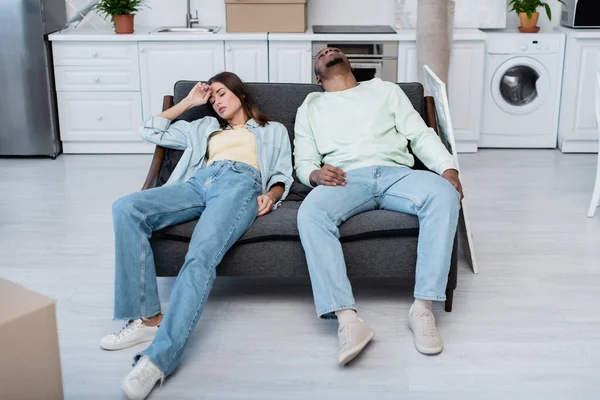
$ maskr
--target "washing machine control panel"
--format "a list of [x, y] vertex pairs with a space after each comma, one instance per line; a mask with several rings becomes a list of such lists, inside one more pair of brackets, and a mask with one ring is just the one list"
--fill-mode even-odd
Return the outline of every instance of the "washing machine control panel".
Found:
[[544, 35], [526, 34], [518, 34], [523, 37], [519, 37], [515, 40], [488, 40], [487, 47], [487, 54], [539, 54], [560, 53], [559, 48], [560, 42], [553, 37], [544, 37]]

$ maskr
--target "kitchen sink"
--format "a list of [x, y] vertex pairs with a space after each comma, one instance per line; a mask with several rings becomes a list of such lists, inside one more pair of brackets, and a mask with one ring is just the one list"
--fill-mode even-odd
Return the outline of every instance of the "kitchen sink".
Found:
[[194, 27], [190, 28], [182, 27], [163, 27], [149, 33], [179, 33], [202, 34], [212, 34], [217, 33], [221, 27], [213, 26], [211, 27]]

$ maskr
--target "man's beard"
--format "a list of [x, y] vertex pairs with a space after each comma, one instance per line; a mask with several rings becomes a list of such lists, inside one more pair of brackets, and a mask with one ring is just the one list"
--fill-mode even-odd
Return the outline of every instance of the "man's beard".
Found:
[[327, 63], [325, 66], [327, 68], [329, 68], [338, 64], [340, 64], [344, 62], [343, 58], [339, 57], [337, 57]]

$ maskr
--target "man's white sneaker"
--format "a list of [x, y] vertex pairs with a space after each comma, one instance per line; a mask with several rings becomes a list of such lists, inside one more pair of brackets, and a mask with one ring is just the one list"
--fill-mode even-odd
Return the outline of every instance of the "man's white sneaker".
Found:
[[443, 342], [435, 324], [435, 318], [431, 310], [424, 308], [417, 308], [411, 307], [408, 320], [410, 328], [413, 332], [415, 346], [419, 352], [430, 355], [439, 354], [443, 348]]
[[340, 326], [338, 331], [339, 349], [339, 364], [343, 366], [355, 358], [374, 337], [376, 333], [360, 318], [356, 320]]
[[149, 342], [153, 340], [158, 330], [158, 326], [150, 326], [144, 325], [141, 319], [129, 320], [126, 325], [117, 333], [112, 333], [103, 337], [100, 342], [100, 347], [105, 350], [120, 350], [145, 342]]
[[164, 375], [157, 366], [152, 363], [147, 357], [142, 357], [135, 366], [124, 379], [122, 383], [122, 389], [125, 395], [131, 400], [143, 400], [148, 396], [158, 381], [162, 381], [164, 379]]

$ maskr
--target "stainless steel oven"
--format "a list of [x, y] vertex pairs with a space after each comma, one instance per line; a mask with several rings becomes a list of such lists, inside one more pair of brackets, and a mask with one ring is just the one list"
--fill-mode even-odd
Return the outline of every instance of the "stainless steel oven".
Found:
[[[398, 41], [367, 42], [312, 42], [312, 52], [313, 66], [316, 55], [323, 49], [329, 47], [339, 48], [348, 58], [353, 69], [353, 73], [358, 81], [364, 81], [376, 78], [393, 82], [397, 82], [398, 56]], [[313, 67], [311, 74], [313, 83], [316, 83], [316, 78]]]

